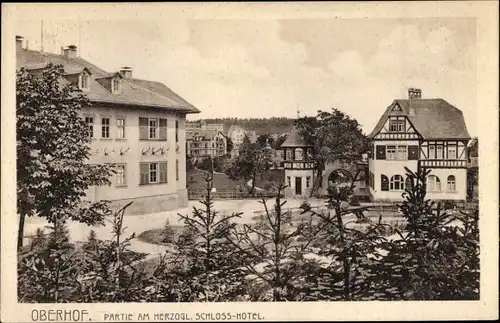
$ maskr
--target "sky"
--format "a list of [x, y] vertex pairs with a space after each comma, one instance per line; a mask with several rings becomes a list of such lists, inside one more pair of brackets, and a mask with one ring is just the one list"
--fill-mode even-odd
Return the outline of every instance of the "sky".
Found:
[[[44, 20], [44, 51], [59, 53], [61, 46], [77, 45], [81, 57], [108, 71], [116, 71], [122, 66], [132, 66], [134, 77], [162, 82], [202, 111], [199, 115], [189, 116], [188, 119], [223, 117], [297, 117], [297, 109], [300, 115], [313, 115], [319, 110], [339, 109], [358, 120], [367, 134], [371, 131], [386, 108], [395, 99], [407, 99], [407, 88], [414, 87], [422, 89], [422, 98], [442, 98], [463, 111], [469, 132], [472, 136], [476, 135], [477, 83], [476, 65], [477, 53], [476, 18], [337, 18], [293, 19], [229, 19], [95, 20]], [[16, 34], [24, 36], [30, 49], [40, 49], [41, 31], [41, 20], [24, 20], [16, 23]]]

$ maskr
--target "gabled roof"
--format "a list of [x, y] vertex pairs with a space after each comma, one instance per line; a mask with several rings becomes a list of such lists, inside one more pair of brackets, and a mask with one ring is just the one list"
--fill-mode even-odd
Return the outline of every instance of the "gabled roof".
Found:
[[186, 139], [189, 140], [193, 140], [195, 136], [195, 135], [199, 137], [203, 138], [203, 140], [211, 140], [216, 137], [219, 133], [223, 136], [224, 136], [222, 133], [216, 130], [212, 130], [210, 129], [206, 130], [198, 129], [188, 129], [190, 130], [186, 130]]
[[287, 136], [285, 140], [281, 145], [280, 147], [284, 148], [291, 147], [311, 147], [311, 145], [308, 145], [300, 134], [297, 128], [294, 125], [291, 130]]
[[[460, 139], [469, 140], [470, 136], [467, 129], [462, 111], [442, 99], [424, 99], [402, 100], [394, 100], [392, 104], [388, 107], [369, 136], [369, 138], [374, 138], [383, 127], [389, 116], [406, 116], [423, 139], [429, 140], [450, 139]], [[401, 111], [392, 111], [397, 106], [401, 107]]]
[[17, 60], [16, 64], [17, 70], [23, 67], [38, 68], [43, 68], [46, 64], [51, 63], [58, 65], [63, 65], [66, 74], [86, 69], [91, 75], [91, 81], [90, 92], [86, 93], [90, 101], [111, 104], [115, 104], [131, 106], [159, 108], [176, 111], [184, 113], [199, 113], [200, 111], [170, 89], [162, 83], [133, 78], [123, 78], [122, 87], [119, 94], [114, 94], [97, 82], [96, 79], [109, 77], [117, 74], [115, 73], [110, 73], [79, 57], [73, 58], [69, 58], [62, 55], [22, 49], [16, 52], [16, 56]]

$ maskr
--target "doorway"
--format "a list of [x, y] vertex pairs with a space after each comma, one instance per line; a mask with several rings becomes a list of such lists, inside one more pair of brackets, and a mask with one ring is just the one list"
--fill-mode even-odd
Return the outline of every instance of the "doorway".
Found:
[[302, 178], [300, 177], [295, 177], [295, 194], [298, 195], [302, 195]]

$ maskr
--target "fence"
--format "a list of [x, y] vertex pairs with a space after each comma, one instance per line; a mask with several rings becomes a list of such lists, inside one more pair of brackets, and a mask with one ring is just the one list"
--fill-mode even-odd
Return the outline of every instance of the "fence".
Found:
[[[249, 192], [244, 192], [233, 190], [217, 190], [219, 191], [209, 193], [214, 200], [222, 200], [229, 199], [227, 200], [236, 199], [261, 199], [262, 197], [267, 198], [271, 198], [275, 197], [275, 193], [265, 192], [259, 192], [252, 194], [247, 193]], [[188, 200], [199, 200], [204, 198], [207, 194], [205, 190], [199, 190], [193, 191], [188, 190]]]

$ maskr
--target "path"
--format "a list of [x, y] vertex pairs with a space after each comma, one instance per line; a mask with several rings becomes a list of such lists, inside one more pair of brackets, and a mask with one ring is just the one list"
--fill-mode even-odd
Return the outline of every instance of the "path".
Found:
[[[178, 214], [187, 214], [192, 212], [193, 207], [204, 207], [198, 201], [188, 201], [188, 207], [176, 210], [150, 214], [140, 215], [125, 215], [123, 225], [125, 229], [125, 235], [128, 236], [135, 232], [136, 236], [145, 231], [153, 229], [162, 228], [167, 220], [173, 225], [183, 225]], [[215, 210], [221, 213], [243, 212], [240, 218], [235, 218], [234, 221], [241, 224], [253, 222], [254, 212], [259, 211], [264, 209], [259, 200], [222, 200], [213, 202]], [[87, 238], [91, 230], [94, 230], [98, 239], [106, 240], [112, 238], [111, 227], [112, 217], [107, 217], [105, 225], [96, 227], [90, 227], [84, 224], [76, 222], [68, 222], [68, 228], [72, 241], [82, 241]], [[131, 242], [131, 249], [138, 252], [150, 254], [150, 257], [154, 257], [164, 251], [166, 247], [143, 242], [135, 238]], [[27, 218], [25, 225], [25, 236], [29, 236], [34, 234], [38, 228], [43, 228], [49, 224], [43, 218]], [[289, 199], [285, 205], [285, 208], [299, 207], [302, 201]], [[312, 199], [310, 201], [311, 205], [322, 205], [325, 201]], [[275, 201], [269, 200], [268, 207], [272, 207]]]

